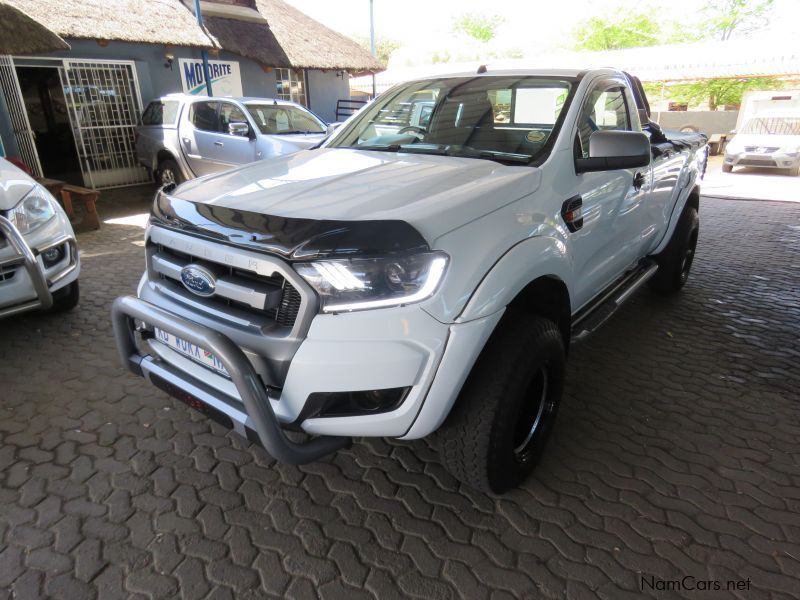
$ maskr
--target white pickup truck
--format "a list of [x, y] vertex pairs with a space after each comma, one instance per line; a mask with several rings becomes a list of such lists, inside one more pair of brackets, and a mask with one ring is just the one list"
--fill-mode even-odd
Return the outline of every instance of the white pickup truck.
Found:
[[[158, 191], [146, 235], [146, 268], [136, 295], [116, 299], [112, 315], [120, 357], [129, 368], [181, 400], [264, 446], [278, 460], [294, 463], [312, 461], [348, 444], [351, 437], [376, 435], [410, 440], [436, 433], [442, 461], [457, 478], [473, 487], [498, 493], [517, 486], [532, 470], [552, 429], [562, 393], [568, 344], [587, 336], [645, 281], [658, 292], [675, 293], [687, 282], [698, 234], [699, 181], [706, 163], [706, 138], [699, 134], [666, 135], [648, 119], [649, 110], [639, 80], [615, 69], [495, 71], [431, 77], [397, 85], [355, 115], [319, 148], [253, 164]], [[303, 431], [311, 437], [299, 443], [287, 431]]]

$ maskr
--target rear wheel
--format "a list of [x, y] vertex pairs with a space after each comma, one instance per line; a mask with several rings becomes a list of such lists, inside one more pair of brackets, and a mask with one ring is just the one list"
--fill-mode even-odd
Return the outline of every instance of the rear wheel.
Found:
[[684, 209], [672, 237], [664, 250], [658, 255], [654, 257], [659, 266], [658, 272], [648, 281], [651, 288], [662, 294], [668, 294], [676, 292], [684, 286], [688, 278], [694, 258], [699, 232], [699, 218], [697, 210], [692, 206], [687, 205]]
[[544, 318], [523, 313], [511, 313], [506, 315], [484, 350], [465, 384], [458, 400], [447, 420], [437, 433], [440, 456], [444, 465], [460, 481], [482, 491], [501, 493], [516, 487], [528, 477], [540, 458], [553, 427], [562, 391], [565, 363], [564, 341], [556, 324]]
[[171, 159], [167, 159], [160, 162], [156, 174], [157, 183], [162, 186], [173, 183], [178, 184], [183, 183], [184, 179], [177, 162]]
[[728, 173], [732, 172], [732, 165], [723, 163], [722, 166], [722, 171], [726, 173]]
[[49, 311], [53, 312], [66, 312], [76, 307], [80, 298], [79, 283], [77, 280], [53, 293], [53, 304]]

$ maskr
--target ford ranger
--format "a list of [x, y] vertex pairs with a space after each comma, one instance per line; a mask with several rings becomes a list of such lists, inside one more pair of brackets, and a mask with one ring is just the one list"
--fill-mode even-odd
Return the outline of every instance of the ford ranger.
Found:
[[158, 191], [146, 233], [146, 268], [136, 295], [116, 299], [111, 314], [121, 359], [128, 368], [184, 402], [265, 447], [276, 459], [296, 464], [316, 460], [362, 435], [412, 439], [435, 434], [443, 463], [461, 482], [497, 494], [521, 484], [541, 456], [560, 404], [568, 345], [589, 335], [644, 283], [661, 293], [677, 292], [687, 281], [698, 237], [699, 181], [706, 163], [706, 138], [699, 134], [665, 134], [652, 122], [640, 81], [613, 69], [492, 71], [483, 67], [476, 73], [432, 77], [395, 86], [355, 115], [318, 148], [249, 165]]

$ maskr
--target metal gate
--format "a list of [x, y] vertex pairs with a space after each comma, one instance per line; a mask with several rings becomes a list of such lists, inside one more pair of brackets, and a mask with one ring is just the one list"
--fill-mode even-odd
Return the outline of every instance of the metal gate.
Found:
[[146, 182], [150, 180], [146, 171], [137, 161], [135, 149], [134, 131], [141, 113], [141, 100], [133, 63], [125, 61], [86, 61], [64, 60], [60, 73], [85, 185], [94, 188], [118, 187]]
[[10, 117], [20, 156], [24, 163], [29, 166], [35, 176], [42, 176], [42, 171], [35, 143], [34, 133], [31, 128], [12, 57], [0, 54], [0, 85]]

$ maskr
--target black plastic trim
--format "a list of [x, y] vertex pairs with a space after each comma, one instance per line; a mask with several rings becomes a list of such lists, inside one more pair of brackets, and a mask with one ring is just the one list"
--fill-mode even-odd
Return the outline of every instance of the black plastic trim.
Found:
[[259, 252], [277, 255], [288, 260], [304, 260], [324, 258], [345, 258], [355, 256], [375, 256], [430, 251], [427, 242], [413, 226], [402, 220], [376, 220], [354, 221], [324, 220], [284, 217], [183, 200], [158, 191], [152, 207], [151, 222], [163, 227], [226, 244]]

